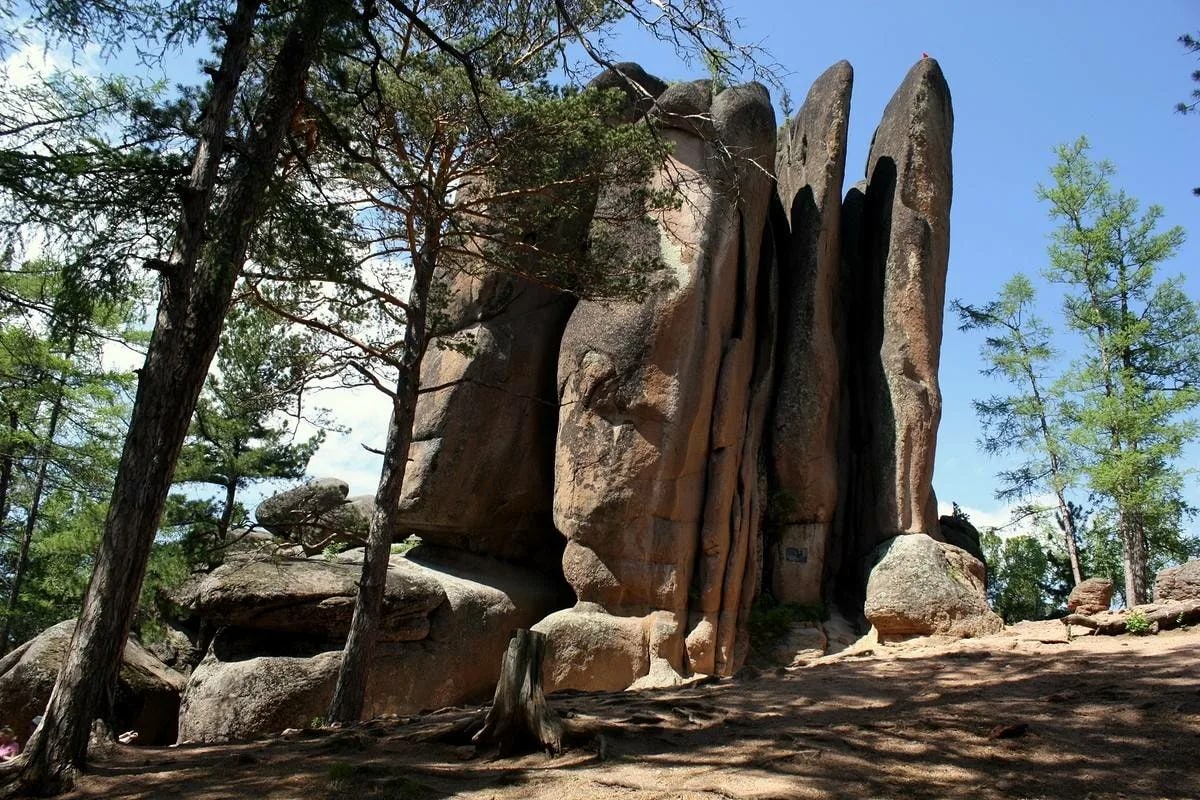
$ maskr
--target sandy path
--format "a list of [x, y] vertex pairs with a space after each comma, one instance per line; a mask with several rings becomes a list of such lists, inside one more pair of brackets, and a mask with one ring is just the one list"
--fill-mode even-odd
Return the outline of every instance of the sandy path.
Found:
[[380, 720], [349, 731], [313, 731], [300, 738], [223, 746], [121, 749], [94, 769], [70, 798], [261, 798], [265, 800], [322, 800], [326, 798], [467, 798], [471, 800], [548, 800], [686, 798], [1049, 798], [1107, 800], [1122, 798], [1200, 798], [1200, 628], [1148, 637], [1086, 637], [1066, 642], [1058, 622], [1020, 625], [1002, 635], [949, 645], [926, 642], [877, 648], [869, 655], [828, 661], [801, 668], [652, 692], [552, 697], [552, 706], [591, 732], [556, 759], [538, 755], [500, 761], [477, 756], [469, 746], [438, 742], [436, 736], [466, 719], [474, 710], [450, 710], [404, 722]]

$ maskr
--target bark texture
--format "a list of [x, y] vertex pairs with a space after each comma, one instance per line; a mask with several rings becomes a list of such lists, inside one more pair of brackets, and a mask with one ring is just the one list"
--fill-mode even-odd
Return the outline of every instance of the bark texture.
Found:
[[562, 746], [563, 724], [546, 702], [542, 686], [542, 667], [545, 650], [546, 637], [540, 633], [519, 628], [514, 634], [505, 653], [492, 705], [486, 714], [483, 727], [471, 740], [477, 744], [496, 744], [501, 757], [534, 749], [541, 749], [552, 755], [558, 753]]
[[227, 28], [227, 38], [188, 183], [183, 190], [178, 241], [170, 262], [164, 265], [159, 307], [146, 361], [142, 369], [133, 412], [94, 569], [68, 654], [40, 727], [19, 761], [22, 784], [36, 791], [58, 791], [70, 785], [76, 771], [84, 767], [92, 720], [107, 713], [118, 669], [173, 470], [210, 363], [216, 349], [226, 310], [272, 175], [288, 121], [334, 4], [325, 0], [309, 0], [299, 8], [273, 65], [243, 154], [233, 164], [226, 193], [211, 231], [206, 231], [216, 175], [259, 4], [256, 0], [241, 0]]

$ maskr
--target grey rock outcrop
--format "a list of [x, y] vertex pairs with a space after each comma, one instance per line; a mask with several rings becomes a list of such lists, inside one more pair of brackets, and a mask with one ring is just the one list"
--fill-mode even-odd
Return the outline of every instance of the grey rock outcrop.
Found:
[[969, 521], [957, 516], [949, 515], [944, 515], [939, 518], [940, 540], [965, 550], [981, 562], [985, 561], [981, 543], [980, 532]]
[[[128, 640], [123, 653], [111, 722], [119, 731], [138, 730], [141, 745], [165, 745], [175, 741], [178, 711], [185, 678], [165, 665], [134, 640]], [[44, 712], [59, 671], [65, 658], [75, 626], [75, 620], [67, 620], [51, 627], [5, 656], [0, 662], [0, 718], [10, 725], [22, 741], [31, 731], [30, 720]]]
[[1154, 589], [1155, 602], [1200, 600], [1200, 560], [1194, 560], [1179, 565], [1161, 570], [1156, 577]]
[[775, 165], [779, 196], [788, 220], [789, 237], [780, 266], [778, 380], [769, 427], [771, 476], [768, 515], [771, 538], [771, 591], [780, 602], [811, 604], [821, 602], [825, 564], [840, 492], [839, 416], [842, 385], [839, 325], [841, 256], [840, 216], [853, 71], [844, 60], [829, 69], [815, 81], [797, 115], [783, 127]]
[[964, 637], [985, 635], [1003, 630], [1003, 621], [990, 608], [986, 599], [983, 563], [963, 550], [918, 533], [897, 536], [879, 546], [875, 553], [867, 584], [864, 614], [883, 640], [939, 634]]
[[[323, 559], [262, 559], [233, 561], [191, 580], [173, 592], [172, 601], [190, 614], [218, 626], [232, 626], [249, 629], [343, 638], [348, 633], [362, 565], [330, 562]], [[407, 641], [424, 639], [429, 633], [429, 615], [445, 601], [445, 594], [436, 578], [398, 558], [388, 572], [379, 636], [380, 641]]]
[[[635, 247], [660, 254], [672, 279], [642, 302], [579, 303], [563, 335], [559, 365], [560, 410], [555, 468], [554, 520], [567, 539], [562, 571], [583, 605], [642, 622], [628, 624], [646, 647], [631, 672], [646, 670], [668, 681], [687, 671], [727, 673], [745, 648], [743, 619], [756, 590], [759, 540], [758, 454], [770, 361], [760, 348], [759, 286], [763, 236], [772, 189], [769, 173], [774, 155], [775, 118], [765, 89], [754, 84], [728, 89], [714, 97], [709, 112], [716, 141], [703, 139], [692, 129], [664, 127], [662, 134], [676, 146], [662, 180], [674, 180], [683, 200], [679, 208], [665, 213], [655, 229], [634, 230]], [[591, 612], [563, 612], [545, 627], [554, 654], [560, 641], [586, 640], [592, 635], [572, 632], [600, 625]], [[624, 689], [625, 671], [617, 681], [593, 683], [588, 688]], [[594, 635], [610, 640], [616, 635], [608, 630]]]
[[373, 497], [369, 495], [348, 498], [349, 488], [347, 482], [334, 478], [320, 478], [272, 496], [261, 502], [254, 512], [257, 522], [273, 534], [300, 545], [308, 555], [319, 552], [331, 546], [346, 547], [363, 541], [369, 528], [370, 518], [374, 505]]

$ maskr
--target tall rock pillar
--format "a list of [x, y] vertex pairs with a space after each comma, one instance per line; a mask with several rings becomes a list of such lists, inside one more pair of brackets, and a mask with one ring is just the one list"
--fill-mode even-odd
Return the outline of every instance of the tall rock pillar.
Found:
[[[849, 395], [853, 404], [848, 417], [851, 465], [846, 503], [845, 568], [861, 570], [869, 552], [881, 541], [900, 534], [925, 533], [938, 538], [939, 526], [932, 480], [937, 428], [942, 410], [938, 374], [949, 241], [953, 115], [949, 90], [937, 61], [926, 58], [915, 64], [888, 105], [874, 138], [868, 162], [865, 196], [853, 189], [846, 203], [848, 250], [846, 285], [855, 287], [847, 299]], [[863, 575], [855, 575], [852, 582], [861, 587]]]
[[822, 600], [825, 557], [830, 543], [839, 492], [839, 418], [841, 401], [840, 288], [840, 216], [853, 71], [849, 63], [843, 60], [818, 77], [795, 117], [784, 125], [776, 159], [777, 190], [789, 223], [788, 242], [780, 257], [780, 319], [776, 394], [767, 432], [770, 442], [768, 524], [769, 589], [779, 602], [815, 604]]
[[759, 270], [772, 184], [770, 173], [775, 151], [775, 120], [766, 89], [753, 83], [712, 95], [707, 81], [672, 85], [659, 99], [656, 112], [662, 133], [677, 146], [658, 178], [678, 190], [681, 205], [630, 236], [662, 257], [666, 281], [642, 303], [581, 302], [574, 310], [563, 337], [559, 363], [560, 410], [555, 467], [554, 520], [567, 539], [562, 570], [580, 600], [575, 608], [552, 615], [536, 626], [552, 640], [546, 673], [551, 688], [621, 689], [636, 681], [664, 683], [687, 671], [729, 673], [745, 651], [745, 621], [758, 579], [761, 497], [758, 487], [759, 444], [769, 391], [770, 348], [761, 347]]

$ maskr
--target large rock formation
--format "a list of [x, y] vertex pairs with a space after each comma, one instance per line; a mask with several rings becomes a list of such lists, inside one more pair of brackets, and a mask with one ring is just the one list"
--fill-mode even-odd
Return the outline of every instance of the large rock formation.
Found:
[[[225, 621], [204, 659], [189, 677], [180, 708], [179, 739], [185, 741], [225, 741], [306, 726], [327, 712], [349, 623], [347, 593], [355, 590], [349, 574], [360, 567], [315, 560], [232, 565], [230, 574], [213, 573], [180, 598], [194, 614]], [[561, 581], [492, 559], [425, 546], [390, 561], [384, 628], [370, 672], [366, 702], [366, 714], [407, 713], [486, 698], [494, 687], [509, 635], [516, 627], [527, 627], [566, 601]], [[283, 589], [266, 588], [258, 580], [278, 568]]]
[[898, 534], [924, 533], [938, 538], [940, 532], [932, 479], [941, 398], [938, 379], [946, 271], [948, 261], [953, 117], [949, 91], [937, 61], [926, 58], [915, 64], [888, 105], [871, 145], [865, 190], [856, 187], [846, 199], [847, 238], [854, 238], [847, 278], [856, 288], [845, 315], [852, 322], [847, 350], [851, 373], [848, 390], [855, 401], [847, 419], [850, 433], [845, 525], [842, 546], [843, 581], [851, 585], [866, 555], [879, 543]]
[[[642, 650], [630, 671], [589, 671], [579, 662], [569, 685], [613, 689], [652, 670], [660, 681], [688, 672], [726, 672], [741, 660], [745, 645], [744, 619], [756, 588], [762, 499], [758, 490], [758, 459], [769, 377], [771, 328], [758, 307], [763, 289], [763, 240], [772, 189], [769, 173], [774, 157], [775, 119], [766, 90], [754, 84], [727, 89], [709, 100], [708, 84], [680, 84], [663, 93], [662, 132], [676, 147], [659, 180], [673, 182], [682, 197], [679, 208], [660, 217], [656, 227], [634, 231], [640, 247], [660, 254], [672, 279], [642, 302], [578, 304], [563, 335], [559, 365], [560, 410], [555, 469], [554, 520], [567, 540], [562, 569], [583, 607], [559, 613], [538, 627], [549, 635], [551, 651], [601, 625], [604, 638], [627, 648], [619, 631], [633, 631]], [[689, 123], [675, 125], [674, 119], [702, 120], [711, 130]], [[597, 622], [597, 609], [622, 619]]]
[[442, 276], [450, 288], [450, 307], [446, 310], [448, 332], [428, 350], [422, 365], [421, 384], [426, 391], [418, 400], [408, 467], [401, 504], [405, 528], [419, 534], [424, 540], [511, 560], [557, 562], [562, 545], [551, 518], [554, 437], [557, 424], [555, 378], [559, 341], [574, 299], [510, 275], [457, 273]]
[[839, 418], [842, 387], [840, 302], [841, 260], [840, 216], [853, 71], [844, 60], [830, 68], [815, 82], [799, 112], [783, 127], [775, 165], [779, 197], [787, 215], [789, 236], [780, 265], [780, 321], [778, 351], [778, 380], [769, 433], [771, 443], [769, 520], [771, 539], [771, 590], [778, 601], [813, 605], [822, 601], [825, 555], [830, 543], [839, 494]]
[[[548, 636], [546, 688], [611, 689], [672, 683], [692, 673], [732, 674], [746, 660], [751, 607], [766, 568], [775, 601], [815, 607], [840, 602], [836, 622], [796, 629], [768, 655], [847, 647], [863, 611], [884, 638], [931, 633], [970, 635], [994, 630], [1000, 620], [987, 609], [976, 532], [954, 520], [938, 520], [931, 482], [940, 401], [937, 379], [951, 194], [950, 95], [936, 62], [925, 58], [913, 68], [888, 106], [874, 139], [865, 180], [842, 198], [852, 70], [838, 63], [816, 81], [799, 112], [778, 134], [767, 91], [754, 83], [714, 93], [710, 81], [665, 84], [626, 63], [597, 82], [626, 90], [630, 102], [614, 124], [646, 117], [675, 148], [651, 188], [674, 188], [679, 205], [617, 232], [631, 259], [664, 264], [661, 279], [641, 302], [581, 302], [515, 277], [475, 272], [463, 263], [437, 276], [447, 293], [439, 329], [442, 343], [426, 356], [397, 540], [416, 532], [426, 544], [391, 563], [384, 634], [368, 685], [367, 713], [404, 712], [486, 697], [513, 627], [533, 625]], [[205, 630], [223, 626], [188, 681], [180, 723], [183, 738], [215, 741], [305, 724], [324, 713], [340, 656], [357, 570], [354, 551], [328, 561], [239, 558], [181, 592], [180, 602]], [[631, 186], [605, 186], [558, 230], [533, 232], [546, 248], [584, 249], [605, 226], [601, 212], [628, 201]], [[346, 488], [294, 499], [305, 515], [282, 509], [272, 527], [304, 542], [304, 526], [346, 506]]]

